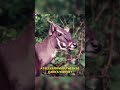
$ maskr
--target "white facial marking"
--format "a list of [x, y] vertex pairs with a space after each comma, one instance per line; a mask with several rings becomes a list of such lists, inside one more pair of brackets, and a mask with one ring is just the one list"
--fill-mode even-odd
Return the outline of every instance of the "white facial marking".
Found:
[[56, 38], [57, 40], [58, 46], [59, 46], [61, 50], [68, 50], [66, 48], [62, 48], [60, 44], [60, 42], [58, 38]]
[[71, 48], [74, 48], [74, 45], [72, 43]]
[[69, 47], [72, 43], [71, 41], [69, 44]]
[[70, 28], [69, 27], [65, 27], [64, 30], [68, 32], [69, 32]]
[[74, 42], [70, 42], [69, 44], [70, 48], [68, 49], [73, 50], [74, 50], [74, 45], [72, 43]]
[[63, 46], [65, 46], [67, 45], [63, 42], [62, 41]]
[[57, 32], [64, 34], [63, 32], [57, 29]]

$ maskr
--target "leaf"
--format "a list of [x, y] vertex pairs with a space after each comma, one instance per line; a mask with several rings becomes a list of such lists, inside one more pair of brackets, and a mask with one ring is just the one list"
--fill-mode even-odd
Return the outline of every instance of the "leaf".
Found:
[[85, 54], [84, 52], [81, 56], [81, 60], [80, 62], [85, 68]]

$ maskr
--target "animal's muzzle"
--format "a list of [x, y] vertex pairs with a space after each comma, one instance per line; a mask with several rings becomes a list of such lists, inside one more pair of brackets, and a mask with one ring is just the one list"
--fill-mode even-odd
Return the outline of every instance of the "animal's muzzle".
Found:
[[74, 42], [70, 42], [68, 46], [68, 49], [72, 50], [76, 48], [77, 48], [77, 43]]
[[77, 43], [73, 43], [74, 48], [77, 48]]
[[87, 57], [94, 57], [101, 51], [102, 47], [102, 46], [98, 41], [94, 40], [90, 41], [87, 41], [85, 47], [86, 58]]
[[76, 48], [77, 48], [77, 43], [73, 41], [69, 42], [62, 42], [57, 38], [56, 38], [58, 45], [61, 50], [68, 50], [66, 49], [72, 50]]

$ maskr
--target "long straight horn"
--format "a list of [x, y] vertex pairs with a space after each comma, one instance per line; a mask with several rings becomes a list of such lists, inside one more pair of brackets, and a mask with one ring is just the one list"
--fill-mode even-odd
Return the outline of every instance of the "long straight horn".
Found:
[[52, 21], [48, 20], [46, 21], [48, 22], [54, 26], [54, 27], [58, 26], [56, 27], [61, 27], [59, 26]]
[[53, 24], [53, 22], [49, 20], [46, 21], [49, 22], [51, 24]]
[[64, 26], [64, 30], [68, 32], [69, 32], [70, 28], [66, 26], [65, 28]]
[[[59, 28], [64, 29], [62, 27], [61, 27], [53, 22], [53, 21], [48, 20], [46, 21], [50, 23], [52, 28], [52, 33], [54, 31], [53, 27], [58, 28]], [[65, 28], [64, 28], [65, 31], [69, 32], [69, 27]], [[51, 30], [49, 30], [49, 35], [52, 35]]]
[[49, 20], [46, 21], [48, 22], [54, 26], [54, 27], [59, 26], [57, 25], [53, 22]]

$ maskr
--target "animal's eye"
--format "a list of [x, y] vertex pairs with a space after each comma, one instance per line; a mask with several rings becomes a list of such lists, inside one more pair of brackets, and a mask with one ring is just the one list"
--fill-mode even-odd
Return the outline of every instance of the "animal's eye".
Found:
[[58, 32], [58, 36], [61, 36], [63, 34], [59, 33]]

